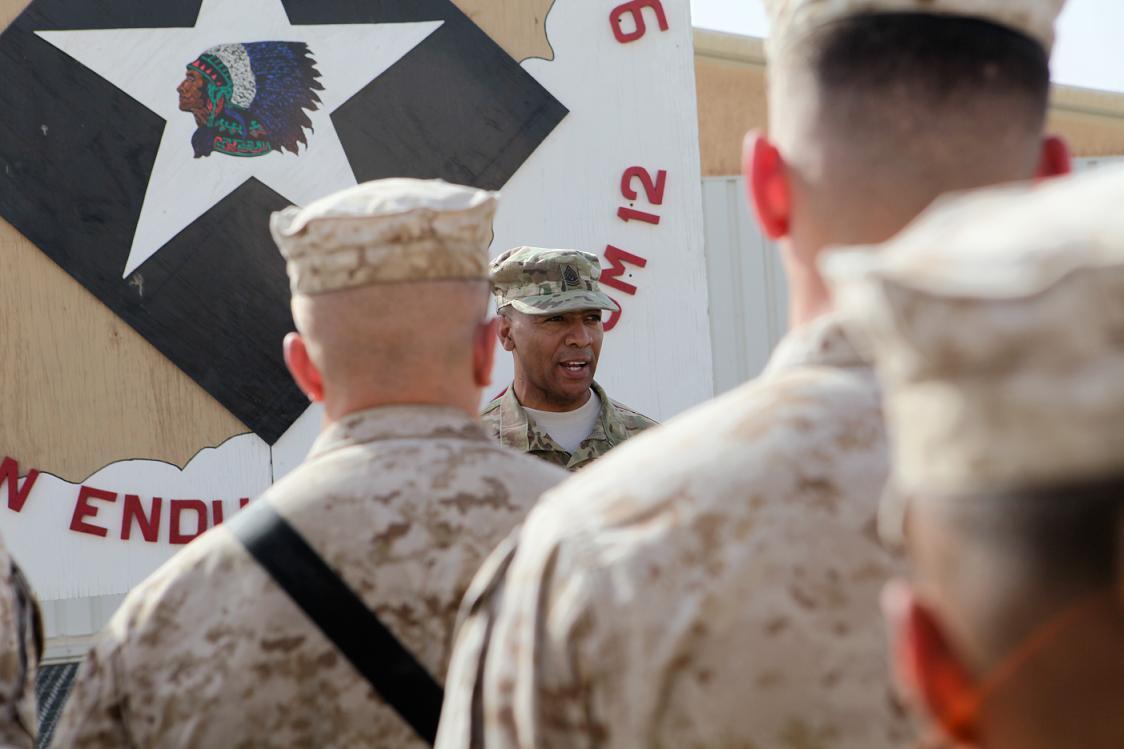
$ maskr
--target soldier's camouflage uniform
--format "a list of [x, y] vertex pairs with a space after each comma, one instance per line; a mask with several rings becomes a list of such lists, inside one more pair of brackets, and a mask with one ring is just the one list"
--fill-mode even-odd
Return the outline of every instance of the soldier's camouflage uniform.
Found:
[[37, 602], [25, 577], [0, 540], [0, 712], [0, 749], [32, 749], [36, 744], [38, 720], [35, 686], [36, 674], [43, 647], [42, 623]]
[[[492, 261], [490, 276], [497, 309], [501, 311], [509, 307], [521, 313], [538, 316], [588, 310], [619, 312], [620, 307], [600, 289], [601, 268], [598, 256], [583, 251], [522, 246], [506, 251]], [[634, 435], [657, 424], [654, 420], [608, 398], [603, 389], [594, 382], [591, 387], [601, 401], [601, 411], [592, 431], [573, 454], [566, 451], [545, 431], [539, 428], [518, 400], [513, 387], [487, 405], [481, 416], [487, 430], [505, 445], [573, 471], [583, 468]]]
[[[85, 662], [56, 733], [53, 745], [68, 749], [142, 747], [175, 749], [228, 747], [331, 748], [425, 746], [396, 714], [376, 697], [369, 684], [222, 525], [193, 542], [129, 595]], [[458, 603], [483, 558], [521, 519], [540, 493], [567, 476], [562, 470], [496, 445], [473, 418], [455, 409], [434, 406], [382, 407], [348, 416], [319, 437], [307, 461], [258, 500], [271, 503], [380, 618], [438, 681], [444, 676]]]
[[502, 444], [572, 471], [583, 468], [629, 438], [658, 423], [629, 408], [608, 398], [602, 388], [594, 382], [592, 389], [600, 400], [601, 410], [592, 431], [573, 454], [568, 452], [534, 423], [533, 419], [519, 402], [512, 387], [488, 404], [481, 416], [485, 429]]
[[601, 268], [597, 256], [584, 251], [530, 247], [525, 246], [508, 250], [492, 261], [490, 274], [497, 310], [510, 306], [523, 314], [540, 315], [585, 310], [619, 311], [620, 307], [600, 289]]
[[900, 749], [911, 737], [907, 720], [892, 696], [879, 605], [880, 587], [897, 571], [898, 561], [878, 543], [875, 527], [878, 500], [888, 469], [879, 393], [874, 374], [833, 319], [824, 319], [789, 336], [775, 355], [767, 375], [623, 445], [543, 499], [520, 532], [493, 554], [468, 593], [447, 684], [439, 748], [666, 747], [829, 749]]

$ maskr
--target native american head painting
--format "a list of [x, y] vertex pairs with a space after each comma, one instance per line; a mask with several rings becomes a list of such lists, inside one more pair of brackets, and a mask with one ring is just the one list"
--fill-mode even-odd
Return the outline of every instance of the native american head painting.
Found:
[[223, 44], [209, 48], [187, 66], [186, 78], [178, 85], [179, 109], [193, 114], [198, 128], [191, 138], [196, 159], [215, 153], [241, 157], [257, 157], [276, 151], [298, 153], [300, 144], [307, 145], [306, 129], [313, 130], [307, 112], [318, 109], [321, 101], [315, 92], [324, 89], [319, 82], [320, 74], [309, 49], [305, 43], [272, 41], [238, 44]]

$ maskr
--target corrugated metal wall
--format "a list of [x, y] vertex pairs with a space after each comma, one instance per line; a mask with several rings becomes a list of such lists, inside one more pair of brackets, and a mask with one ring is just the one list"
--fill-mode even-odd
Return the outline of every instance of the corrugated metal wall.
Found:
[[[770, 353], [787, 329], [787, 287], [780, 258], [774, 244], [764, 237], [748, 208], [744, 177], [711, 177], [703, 179], [703, 197], [705, 249], [708, 266], [712, 352], [716, 394], [724, 392], [758, 375], [767, 362]], [[1124, 164], [1124, 156], [1075, 159], [1075, 172], [1112, 164]]]
[[759, 374], [765, 365], [772, 350], [787, 329], [787, 290], [780, 258], [775, 246], [762, 234], [748, 208], [744, 178], [715, 177], [703, 179], [703, 194], [705, 249], [708, 266], [712, 354], [716, 394], [724, 392]]
[[69, 660], [83, 656], [92, 642], [93, 636], [107, 623], [124, 599], [125, 595], [106, 595], [63, 600], [49, 600], [41, 602], [47, 645], [44, 657], [49, 662]]

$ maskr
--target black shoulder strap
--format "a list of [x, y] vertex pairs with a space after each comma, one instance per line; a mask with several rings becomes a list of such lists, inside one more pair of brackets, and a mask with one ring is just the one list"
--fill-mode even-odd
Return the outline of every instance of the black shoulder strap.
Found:
[[435, 741], [443, 696], [442, 687], [317, 553], [266, 501], [259, 501], [231, 520], [228, 527], [256, 560], [370, 683], [378, 695], [402, 717], [431, 747]]

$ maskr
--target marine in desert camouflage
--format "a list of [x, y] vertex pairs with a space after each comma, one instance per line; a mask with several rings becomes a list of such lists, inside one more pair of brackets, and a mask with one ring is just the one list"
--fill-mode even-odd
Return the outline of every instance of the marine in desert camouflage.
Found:
[[824, 268], [854, 335], [874, 352], [890, 423], [893, 472], [879, 527], [891, 542], [905, 540], [913, 563], [911, 578], [889, 584], [883, 597], [899, 679], [937, 744], [984, 749], [1109, 749], [1124, 745], [1124, 648], [1124, 347], [1124, 182], [1124, 169], [1112, 167], [1042, 186], [1007, 188], [945, 201], [877, 253], [858, 247], [828, 256]]
[[828, 244], [884, 242], [944, 192], [1062, 172], [1069, 165], [1063, 143], [1042, 136], [1049, 85], [1048, 53], [1061, 0], [792, 0], [769, 2], [770, 138], [750, 134], [746, 144], [747, 179], [762, 228], [780, 243], [789, 283], [793, 329], [775, 353], [765, 376], [627, 443], [544, 499], [471, 590], [448, 678], [439, 749], [668, 746], [896, 749], [910, 742], [912, 727], [890, 684], [878, 600], [884, 583], [900, 570], [901, 559], [881, 545], [874, 529], [878, 501], [889, 470], [879, 385], [866, 353], [841, 325], [816, 264]]
[[36, 746], [38, 719], [35, 687], [37, 670], [43, 649], [43, 630], [38, 604], [25, 577], [0, 539], [0, 747], [7, 749], [31, 749]]
[[[457, 606], [482, 559], [522, 518], [541, 492], [567, 476], [564, 471], [497, 445], [482, 430], [474, 416], [482, 388], [489, 380], [496, 324], [487, 322], [487, 253], [496, 198], [490, 193], [436, 181], [386, 180], [369, 183], [273, 216], [273, 233], [288, 263], [297, 333], [285, 340], [286, 361], [303, 391], [325, 407], [326, 425], [305, 461], [243, 512], [273, 509], [301, 536], [437, 682], [445, 674]], [[81, 669], [53, 742], [68, 749], [133, 746], [174, 749], [226, 747], [420, 747], [426, 745], [253, 557], [227, 524], [205, 533], [133, 591], [102, 634]]]

